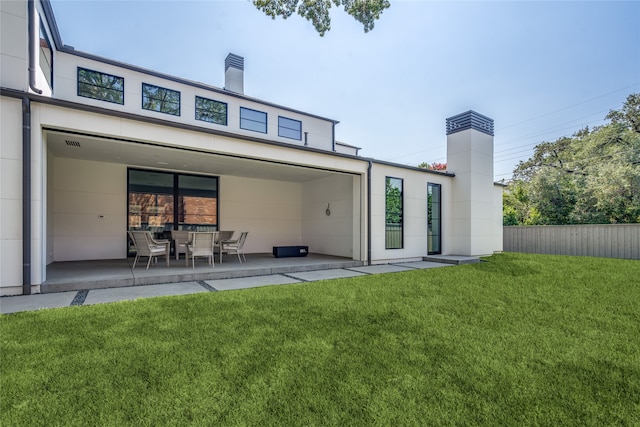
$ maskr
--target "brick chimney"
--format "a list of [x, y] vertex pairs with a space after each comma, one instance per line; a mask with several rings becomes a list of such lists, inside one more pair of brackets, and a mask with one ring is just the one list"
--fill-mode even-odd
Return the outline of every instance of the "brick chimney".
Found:
[[244, 58], [235, 54], [229, 53], [225, 60], [225, 90], [240, 94], [244, 94], [243, 74], [244, 72]]

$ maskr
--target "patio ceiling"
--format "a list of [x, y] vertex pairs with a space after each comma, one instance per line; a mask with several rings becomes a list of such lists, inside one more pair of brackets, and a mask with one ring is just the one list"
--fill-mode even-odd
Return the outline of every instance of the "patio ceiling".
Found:
[[122, 164], [135, 167], [183, 171], [195, 173], [218, 175], [227, 175], [250, 178], [294, 182], [304, 182], [330, 176], [338, 172], [277, 163], [255, 159], [238, 158], [210, 153], [205, 153], [180, 149], [133, 142], [122, 141], [96, 136], [79, 135], [60, 131], [47, 130], [47, 143], [49, 151], [57, 157]]

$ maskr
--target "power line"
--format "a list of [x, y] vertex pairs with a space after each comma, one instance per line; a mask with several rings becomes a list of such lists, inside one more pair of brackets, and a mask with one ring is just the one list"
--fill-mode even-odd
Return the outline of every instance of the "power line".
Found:
[[498, 128], [501, 130], [512, 127], [535, 120], [539, 118], [545, 117], [574, 107], [580, 105], [590, 102], [594, 100], [599, 99], [612, 94], [640, 85], [640, 82], [628, 86], [606, 93], [574, 104], [555, 110], [551, 112], [530, 118], [520, 122]]
[[[554, 127], [505, 141], [500, 144], [503, 148], [506, 145], [516, 142], [524, 141], [550, 134], [556, 134], [561, 131], [578, 128], [578, 126], [583, 127], [595, 123], [604, 123], [607, 119], [592, 120], [588, 122], [582, 122], [581, 124], [562, 128], [556, 128], [565, 124], [578, 122], [592, 116], [610, 111], [611, 109], [597, 111], [596, 112], [568, 121], [562, 123]], [[576, 103], [544, 114], [540, 115], [509, 125], [498, 128], [498, 131], [512, 127], [554, 114], [607, 96], [640, 85], [640, 82], [585, 100]], [[533, 147], [542, 141], [537, 141], [533, 142], [527, 142], [514, 147], [496, 151], [495, 153], [496, 157], [501, 157], [505, 155], [512, 156], [518, 153], [525, 153], [533, 149]], [[391, 160], [412, 156], [433, 150], [427, 148], [422, 150], [400, 156], [395, 157], [388, 159]], [[511, 160], [516, 159], [521, 156], [517, 155], [514, 157], [503, 158], [497, 162], [501, 163]], [[440, 162], [446, 162], [446, 158], [440, 158], [427, 161], [427, 163]], [[513, 153], [506, 153], [514, 150], [519, 150]]]

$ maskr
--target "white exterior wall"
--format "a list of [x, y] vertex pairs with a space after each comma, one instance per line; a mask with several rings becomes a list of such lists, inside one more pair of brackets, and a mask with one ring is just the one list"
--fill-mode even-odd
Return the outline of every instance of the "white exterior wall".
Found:
[[289, 150], [282, 147], [234, 138], [186, 130], [89, 112], [41, 104], [38, 120], [34, 119], [33, 128], [47, 127], [102, 136], [113, 137], [129, 140], [146, 141], [170, 147], [197, 149], [214, 153], [231, 154], [250, 158], [270, 160], [303, 166], [310, 166], [354, 173], [366, 173], [366, 162], [301, 150]]
[[[185, 124], [258, 138], [262, 138], [291, 145], [304, 146], [304, 132], [308, 132], [308, 147], [331, 151], [333, 147], [333, 122], [264, 104], [251, 100], [204, 89], [146, 74], [63, 52], [57, 52], [55, 67], [55, 97], [61, 99], [88, 105]], [[124, 105], [83, 97], [77, 95], [77, 67], [109, 74], [124, 78]], [[181, 115], [178, 116], [142, 109], [142, 82], [180, 92], [181, 106]], [[218, 101], [227, 103], [228, 121], [227, 126], [201, 121], [195, 119], [195, 95]], [[240, 106], [267, 113], [267, 134], [256, 132], [240, 128]], [[302, 137], [300, 141], [278, 136], [278, 115], [302, 122]]]
[[[23, 246], [22, 223], [22, 100], [0, 97], [0, 295], [10, 295], [22, 293], [23, 271], [22, 250]], [[27, 3], [20, 1], [0, 1], [0, 86], [26, 91], [28, 87], [28, 58]]]
[[[354, 244], [354, 233], [360, 236], [360, 207], [359, 187], [360, 177], [345, 175], [336, 175], [327, 178], [311, 181], [302, 185], [302, 245], [308, 245], [311, 252], [359, 259], [360, 243]], [[358, 186], [358, 192], [354, 195], [354, 181]], [[329, 208], [330, 215], [326, 215]]]
[[22, 113], [21, 100], [12, 99], [1, 97], [0, 102], [0, 287], [0, 295], [21, 293], [22, 289]]
[[220, 230], [249, 231], [244, 250], [248, 253], [270, 253], [274, 245], [301, 245], [301, 213], [302, 209], [301, 184], [296, 183], [268, 180], [260, 180], [228, 176], [221, 176], [220, 181], [219, 210], [220, 214], [219, 224]]
[[472, 129], [468, 129], [448, 135], [447, 140], [447, 170], [455, 174], [452, 191], [452, 215], [450, 220], [453, 224], [452, 245], [452, 253], [459, 255], [472, 256], [492, 254], [495, 250], [496, 240], [495, 232], [496, 228], [494, 203], [495, 197], [493, 179], [493, 136]]
[[55, 262], [66, 261], [126, 258], [127, 202], [127, 182], [126, 165], [61, 158], [53, 158], [53, 164], [49, 166], [49, 193], [51, 197], [49, 204], [51, 223], [52, 250], [46, 257]]
[[[450, 254], [450, 240], [452, 225], [449, 220], [450, 215], [451, 185], [451, 177], [434, 174], [387, 165], [374, 163], [372, 171], [371, 208], [372, 236], [372, 263], [385, 263], [391, 261], [397, 261], [420, 260], [428, 254], [427, 201], [427, 183], [441, 184], [442, 193], [441, 197], [442, 217], [441, 222], [442, 230], [441, 241], [443, 254]], [[403, 179], [403, 249], [385, 249], [386, 209], [385, 203], [386, 177], [399, 178]]]
[[[23, 238], [22, 234], [23, 172], [22, 139], [22, 100], [2, 97], [0, 105], [0, 255], [0, 293], [11, 292], [4, 289], [22, 285], [22, 258]], [[45, 252], [42, 247], [44, 241], [45, 219], [45, 173], [46, 169], [44, 157], [47, 153], [43, 148], [42, 132], [32, 129], [31, 136], [31, 244], [32, 248], [31, 263], [31, 282], [38, 285], [43, 278], [43, 265], [42, 260]], [[37, 105], [31, 104], [32, 119], [38, 112]], [[33, 290], [38, 290], [37, 286]]]
[[0, 86], [26, 91], [28, 86], [28, 59], [27, 2], [21, 1], [3, 1], [0, 1]]
[[335, 152], [343, 154], [352, 155], [356, 156], [357, 154], [358, 156], [358, 148], [342, 144], [336, 143], [335, 146]]

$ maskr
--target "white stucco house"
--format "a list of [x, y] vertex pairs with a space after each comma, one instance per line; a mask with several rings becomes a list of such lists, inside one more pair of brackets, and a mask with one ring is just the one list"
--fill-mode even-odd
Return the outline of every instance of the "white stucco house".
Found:
[[129, 251], [127, 229], [167, 230], [208, 228], [250, 231], [246, 253], [270, 253], [276, 245], [308, 245], [309, 251], [374, 264], [422, 259], [429, 254], [483, 255], [502, 250], [502, 187], [493, 182], [493, 120], [471, 111], [446, 119], [448, 172], [429, 171], [363, 157], [358, 148], [335, 140], [336, 121], [244, 95], [244, 59], [231, 53], [225, 61], [225, 88], [215, 87], [77, 51], [63, 44], [48, 0], [0, 1], [0, 132], [0, 295], [37, 293], [47, 278], [47, 265], [58, 262], [127, 258]]

